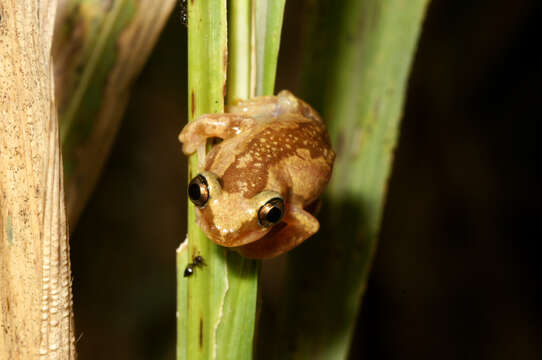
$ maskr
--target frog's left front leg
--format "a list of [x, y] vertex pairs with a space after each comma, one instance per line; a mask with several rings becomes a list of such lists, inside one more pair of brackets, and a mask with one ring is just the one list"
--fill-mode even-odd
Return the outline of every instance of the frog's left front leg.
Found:
[[319, 228], [319, 223], [317, 219], [299, 205], [292, 205], [287, 210], [282, 222], [276, 225], [271, 229], [269, 233], [262, 238], [256, 241], [240, 247], [236, 249], [244, 256], [250, 258], [270, 258], [286, 252], [292, 249], [317, 232]]
[[215, 137], [217, 138], [226, 139], [240, 133], [245, 129], [253, 124], [255, 120], [250, 117], [245, 115], [237, 114], [221, 113], [223, 114], [207, 114], [199, 117], [185, 126], [179, 135], [179, 140], [183, 145], [183, 152], [187, 155], [191, 154], [197, 150], [199, 158], [201, 162], [205, 157], [205, 150], [207, 139]]

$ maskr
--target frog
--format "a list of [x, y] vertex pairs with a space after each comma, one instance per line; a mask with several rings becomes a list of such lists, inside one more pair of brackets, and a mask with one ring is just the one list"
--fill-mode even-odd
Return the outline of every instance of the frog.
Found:
[[[318, 231], [320, 225], [314, 214], [319, 203], [319, 199], [331, 177], [335, 156], [326, 127], [319, 114], [308, 104], [285, 89], [274, 96], [260, 96], [240, 101], [227, 107], [226, 113], [205, 114], [188, 123], [179, 134], [183, 152], [187, 155], [198, 152], [199, 172], [189, 183], [187, 191], [189, 199], [195, 206], [197, 222], [205, 234], [218, 245], [234, 249], [246, 258], [259, 259], [272, 258], [292, 250]], [[207, 153], [206, 146], [209, 139], [222, 140]]]

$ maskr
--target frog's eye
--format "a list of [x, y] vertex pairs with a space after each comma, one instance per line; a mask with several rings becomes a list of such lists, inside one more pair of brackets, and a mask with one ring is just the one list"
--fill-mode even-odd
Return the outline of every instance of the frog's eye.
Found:
[[258, 214], [258, 221], [261, 226], [268, 227], [273, 225], [279, 222], [282, 218], [284, 214], [284, 201], [280, 198], [273, 198], [268, 201], [259, 209]]
[[206, 204], [209, 198], [209, 190], [208, 183], [206, 179], [203, 175], [199, 174], [191, 180], [188, 186], [188, 195], [191, 201], [199, 208], [203, 208]]

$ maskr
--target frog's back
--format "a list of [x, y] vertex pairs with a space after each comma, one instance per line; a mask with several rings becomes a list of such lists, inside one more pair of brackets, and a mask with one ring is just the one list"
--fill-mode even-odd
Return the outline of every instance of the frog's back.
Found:
[[271, 121], [262, 122], [246, 133], [225, 140], [214, 148], [207, 160], [206, 168], [222, 178], [224, 191], [242, 193], [246, 198], [250, 198], [264, 190], [274, 190], [282, 192], [287, 188], [286, 192], [296, 197], [302, 202], [311, 202], [318, 197], [330, 177], [334, 154], [330, 146], [329, 136], [322, 122], [313, 120], [294, 114], [285, 114]]

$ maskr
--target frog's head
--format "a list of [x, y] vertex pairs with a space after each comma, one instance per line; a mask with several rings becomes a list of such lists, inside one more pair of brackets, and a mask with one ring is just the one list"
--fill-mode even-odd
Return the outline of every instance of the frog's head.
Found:
[[276, 191], [264, 190], [250, 198], [245, 197], [241, 192], [230, 192], [224, 191], [221, 181], [213, 172], [203, 171], [191, 180], [188, 186], [188, 196], [195, 205], [199, 224], [208, 237], [221, 246], [234, 247], [241, 246], [255, 241], [266, 235], [274, 225], [280, 222], [285, 212], [283, 197]]

